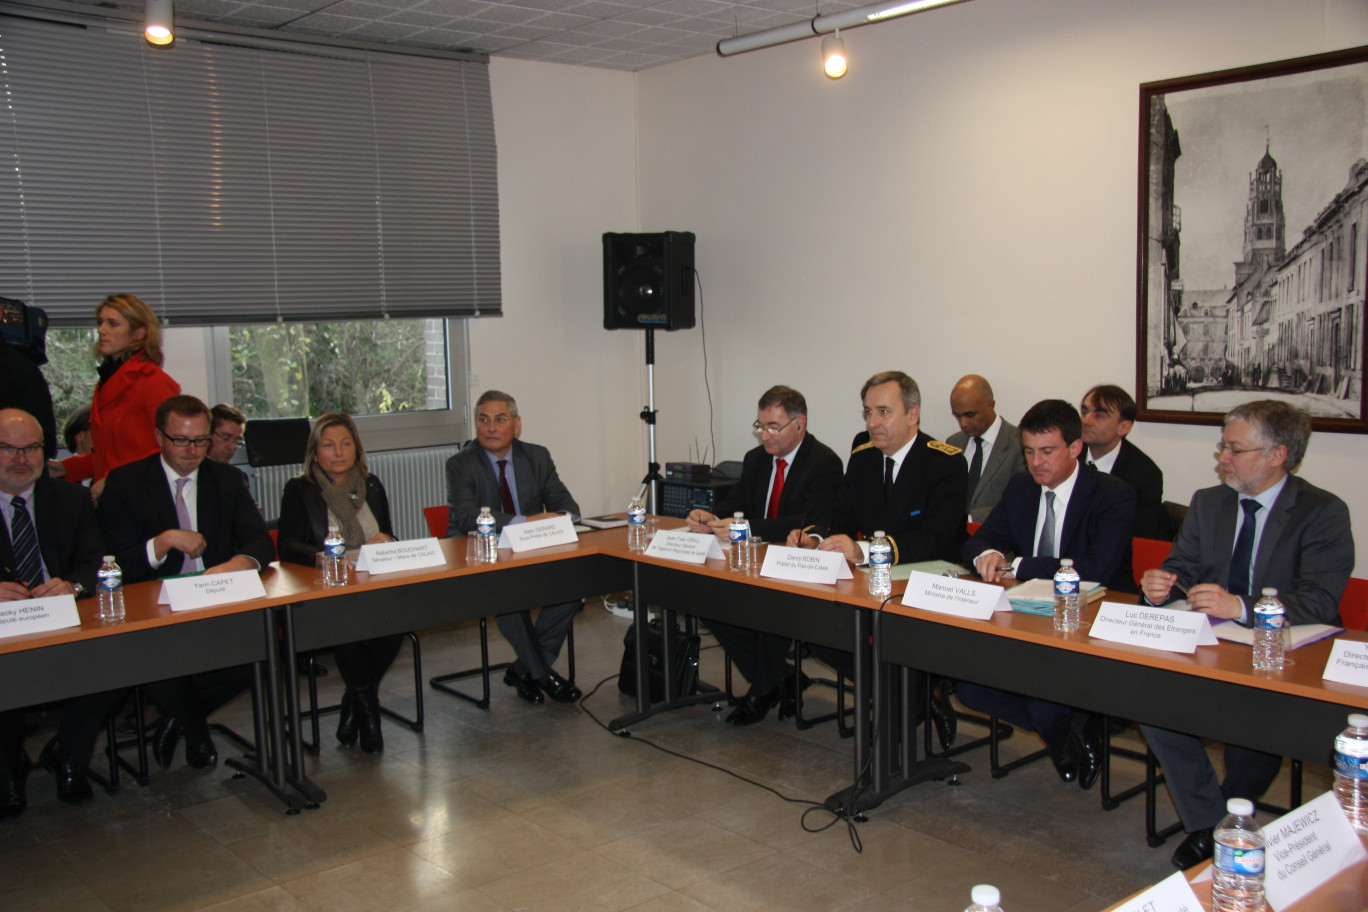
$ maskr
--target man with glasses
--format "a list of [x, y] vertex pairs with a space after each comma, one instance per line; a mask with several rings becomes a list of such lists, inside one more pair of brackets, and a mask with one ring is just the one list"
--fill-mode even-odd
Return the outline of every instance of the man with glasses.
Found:
[[[578, 522], [581, 510], [560, 478], [547, 448], [520, 441], [522, 423], [513, 397], [496, 389], [483, 392], [476, 403], [476, 441], [449, 459], [446, 465], [449, 515], [448, 534], [454, 536], [471, 532], [482, 507], [490, 507], [499, 531], [507, 524], [539, 519], [563, 513]], [[545, 696], [559, 703], [575, 703], [582, 695], [580, 689], [552, 669], [581, 602], [571, 602], [543, 607], [534, 623], [528, 610], [498, 616], [498, 625], [517, 656], [504, 675], [505, 684], [514, 688], [520, 698], [535, 705], [544, 703]]]
[[[63, 595], [83, 597], [93, 593], [103, 550], [89, 493], [85, 488], [45, 476], [43, 432], [37, 419], [20, 409], [4, 409], [0, 411], [0, 545], [0, 603]], [[31, 762], [23, 747], [23, 710], [0, 711], [0, 819], [18, 815], [26, 808], [25, 780]]]
[[[166, 399], [157, 409], [155, 423], [160, 452], [110, 471], [96, 514], [108, 552], [114, 555], [128, 583], [200, 572], [210, 574], [262, 569], [275, 559], [275, 550], [264, 521], [234, 468], [205, 460], [212, 441], [210, 409], [196, 397], [180, 395]], [[241, 666], [144, 686], [163, 714], [153, 741], [153, 754], [161, 766], [169, 766], [179, 737], [185, 734], [187, 763], [195, 768], [212, 769], [219, 759], [208, 729], [207, 715], [250, 686], [250, 668]], [[57, 776], [59, 797], [74, 803], [91, 794], [83, 773], [104, 720], [124, 703], [126, 689], [85, 696], [68, 703], [56, 736], [43, 751], [42, 761]]]
[[211, 461], [222, 464], [230, 464], [238, 448], [243, 441], [246, 416], [242, 411], [231, 405], [221, 403], [214, 406], [211, 411], [211, 442], [207, 457]]
[[[757, 539], [784, 542], [789, 531], [812, 523], [829, 524], [842, 484], [841, 458], [807, 431], [807, 405], [803, 394], [787, 386], [773, 386], [759, 398], [757, 416], [752, 428], [760, 443], [745, 455], [740, 481], [718, 505], [719, 516], [702, 509], [691, 510], [688, 519], [691, 531], [716, 534], [723, 541], [727, 540], [730, 517], [737, 511], [744, 512]], [[789, 639], [714, 621], [709, 626], [730, 659], [750, 683], [750, 689], [725, 722], [740, 727], [762, 721], [775, 703], [780, 703], [780, 722], [796, 712], [795, 672], [786, 661]]]
[[[1305, 453], [1312, 429], [1307, 413], [1281, 401], [1262, 400], [1244, 404], [1227, 413], [1215, 457], [1223, 485], [1197, 491], [1171, 553], [1160, 568], [1145, 571], [1140, 590], [1149, 602], [1158, 606], [1186, 598], [1189, 606], [1216, 619], [1231, 619], [1246, 627], [1253, 623], [1253, 607], [1264, 587], [1277, 588], [1289, 624], [1339, 624], [1338, 604], [1353, 568], [1355, 555], [1348, 509], [1340, 499], [1294, 475]], [[1148, 743], [1160, 761], [1187, 836], [1172, 856], [1173, 864], [1183, 870], [1213, 855], [1213, 828], [1224, 815], [1227, 798], [1257, 799], [1268, 788], [1281, 765], [1281, 757], [1233, 745], [1225, 746], [1225, 780], [1219, 782], [1200, 738], [1142, 725]]]

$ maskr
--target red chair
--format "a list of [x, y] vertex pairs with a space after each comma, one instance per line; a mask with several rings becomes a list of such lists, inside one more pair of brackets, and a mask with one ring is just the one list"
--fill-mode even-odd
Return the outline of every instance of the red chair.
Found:
[[444, 506], [430, 506], [423, 509], [424, 515], [430, 532], [433, 537], [441, 539], [447, 537], [449, 522], [449, 507]]
[[1350, 578], [1339, 604], [1339, 610], [1343, 625], [1346, 629], [1363, 630], [1368, 629], [1368, 579]]
[[1145, 571], [1159, 568], [1172, 549], [1172, 542], [1160, 540], [1141, 538], [1133, 538], [1132, 567], [1135, 581], [1138, 587]]

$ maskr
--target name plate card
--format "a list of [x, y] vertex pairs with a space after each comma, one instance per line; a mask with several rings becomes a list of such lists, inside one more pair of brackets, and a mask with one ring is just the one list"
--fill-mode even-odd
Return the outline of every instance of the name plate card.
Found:
[[1110, 603], [1103, 602], [1089, 632], [1090, 636], [1099, 639], [1173, 652], [1193, 653], [1199, 645], [1217, 645], [1218, 641], [1205, 614], [1164, 607]]
[[424, 539], [368, 544], [362, 546], [355, 566], [356, 570], [376, 574], [421, 569], [446, 565], [446, 559], [436, 538], [429, 537]]
[[574, 543], [578, 541], [570, 515], [561, 514], [551, 518], [507, 525], [503, 529], [500, 537], [499, 548], [508, 547], [517, 553], [558, 545]]
[[1331, 652], [1323, 674], [1323, 679], [1368, 688], [1368, 643], [1339, 639], [1332, 644]]
[[710, 533], [694, 533], [685, 528], [657, 531], [644, 553], [648, 556], [702, 565], [709, 558], [722, 559], [726, 557], [716, 536]]
[[834, 584], [841, 579], [854, 579], [845, 556], [837, 552], [769, 545], [760, 572], [761, 576], [798, 582]]
[[253, 569], [209, 576], [201, 575], [164, 579], [157, 604], [169, 604], [171, 612], [186, 611], [262, 598], [266, 595], [258, 572]]
[[904, 606], [982, 620], [987, 620], [997, 611], [1010, 611], [1011, 607], [1005, 589], [994, 584], [977, 581], [952, 578], [913, 570], [908, 579], [908, 585], [901, 602]]
[[1284, 910], [1343, 870], [1362, 863], [1368, 855], [1337, 801], [1333, 791], [1328, 791], [1297, 809], [1263, 827], [1266, 839], [1265, 862], [1265, 886], [1267, 903], [1273, 910]]
[[60, 595], [0, 603], [0, 638], [80, 626], [81, 622], [73, 595]]
[[1116, 912], [1204, 912], [1204, 908], [1196, 896], [1189, 883], [1182, 872], [1177, 872], [1135, 897], [1116, 906]]

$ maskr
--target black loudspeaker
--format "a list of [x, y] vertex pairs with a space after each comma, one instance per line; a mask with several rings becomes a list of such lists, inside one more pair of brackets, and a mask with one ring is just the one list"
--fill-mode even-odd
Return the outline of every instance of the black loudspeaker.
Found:
[[604, 255], [604, 329], [636, 329], [659, 328], [671, 331], [692, 328], [695, 324], [694, 293], [694, 233], [669, 231], [649, 234], [604, 233], [603, 237]]

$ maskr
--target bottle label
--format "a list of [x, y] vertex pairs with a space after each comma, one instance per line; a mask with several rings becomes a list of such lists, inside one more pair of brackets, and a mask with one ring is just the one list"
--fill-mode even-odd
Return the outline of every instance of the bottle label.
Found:
[[891, 552], [886, 549], [879, 549], [871, 548], [869, 553], [868, 562], [871, 567], [883, 569], [887, 567], [891, 561]]
[[645, 524], [645, 512], [629, 512], [628, 516], [629, 522], [634, 525]]
[[1258, 875], [1264, 872], [1265, 851], [1263, 847], [1247, 848], [1232, 846], [1217, 841], [1215, 848], [1215, 866], [1222, 871], [1240, 875]]
[[1077, 593], [1079, 585], [1076, 581], [1055, 579], [1054, 584], [1054, 588], [1056, 595], [1072, 595]]
[[346, 551], [345, 541], [334, 541], [336, 542], [325, 543], [327, 554], [332, 557], [341, 557], [345, 555]]
[[1364, 753], [1365, 742], [1356, 740], [1352, 743], [1356, 746], [1353, 750], [1361, 756], [1356, 756], [1343, 750], [1338, 738], [1334, 755], [1334, 770], [1336, 774], [1347, 778], [1359, 780], [1368, 780], [1368, 753]]
[[747, 538], [746, 528], [731, 527], [729, 530], [729, 541], [735, 543], [744, 542]]
[[112, 574], [100, 576], [98, 581], [101, 588], [108, 590], [115, 590], [121, 588], [122, 579], [121, 576]]
[[1281, 613], [1261, 613], [1256, 610], [1256, 626], [1258, 629], [1279, 630], [1284, 626], [1284, 615]]

